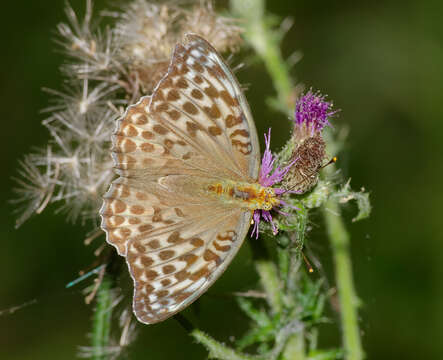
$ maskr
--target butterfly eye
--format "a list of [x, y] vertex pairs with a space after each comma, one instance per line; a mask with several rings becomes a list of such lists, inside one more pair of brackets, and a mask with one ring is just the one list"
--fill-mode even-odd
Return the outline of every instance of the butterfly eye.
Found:
[[265, 190], [265, 194], [269, 196], [275, 196], [275, 192], [273, 188], [266, 188]]
[[272, 204], [267, 202], [268, 203], [264, 203], [262, 209], [266, 211], [270, 211], [272, 208]]

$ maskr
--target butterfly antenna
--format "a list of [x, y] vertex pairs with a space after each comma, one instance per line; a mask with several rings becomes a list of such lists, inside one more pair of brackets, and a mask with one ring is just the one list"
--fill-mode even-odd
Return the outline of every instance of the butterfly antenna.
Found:
[[303, 252], [302, 250], [301, 252], [302, 256], [306, 265], [308, 269], [309, 274], [314, 272], [314, 270], [307, 258]]

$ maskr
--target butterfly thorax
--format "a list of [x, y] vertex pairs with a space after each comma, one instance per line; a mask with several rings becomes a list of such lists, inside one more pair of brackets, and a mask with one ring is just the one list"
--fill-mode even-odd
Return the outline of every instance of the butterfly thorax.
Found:
[[253, 183], [229, 181], [223, 181], [208, 185], [209, 192], [213, 193], [219, 197], [225, 202], [234, 203], [238, 206], [252, 210], [262, 209], [263, 210], [270, 210], [275, 206], [279, 204], [280, 202], [273, 188], [269, 187], [264, 187], [257, 183]]

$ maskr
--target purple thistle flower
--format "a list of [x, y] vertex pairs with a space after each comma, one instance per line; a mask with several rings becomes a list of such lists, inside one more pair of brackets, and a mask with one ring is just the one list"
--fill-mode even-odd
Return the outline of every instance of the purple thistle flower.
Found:
[[325, 126], [331, 126], [329, 119], [335, 115], [338, 111], [332, 109], [333, 105], [332, 102], [326, 101], [326, 96], [321, 94], [318, 90], [316, 93], [310, 90], [296, 101], [293, 133], [294, 149], [291, 159], [298, 159], [297, 164], [291, 168], [283, 183], [285, 188], [295, 189], [300, 193], [304, 193], [312, 189], [318, 181], [318, 173], [326, 156], [325, 150], [326, 146], [321, 133]]
[[314, 93], [310, 90], [296, 101], [295, 115], [295, 130], [299, 132], [304, 137], [311, 136], [322, 131], [325, 126], [331, 126], [328, 119], [336, 114], [338, 111], [332, 111], [333, 103], [325, 100], [326, 96], [318, 92]]
[[[283, 168], [278, 167], [274, 168], [275, 159], [270, 150], [271, 129], [269, 127], [268, 134], [264, 134], [265, 140], [265, 149], [262, 160], [258, 182], [264, 187], [270, 187], [277, 183], [281, 182], [292, 166], [298, 159], [293, 160], [290, 164]], [[278, 230], [273, 221], [270, 211], [258, 209], [255, 210], [253, 215], [254, 225], [251, 235], [252, 237], [255, 233], [257, 239], [259, 234], [259, 224], [262, 218], [265, 222], [270, 222], [272, 227], [273, 233], [276, 234]], [[275, 194], [280, 195], [286, 192], [283, 188], [274, 188]], [[281, 201], [279, 205], [287, 205], [285, 202]]]

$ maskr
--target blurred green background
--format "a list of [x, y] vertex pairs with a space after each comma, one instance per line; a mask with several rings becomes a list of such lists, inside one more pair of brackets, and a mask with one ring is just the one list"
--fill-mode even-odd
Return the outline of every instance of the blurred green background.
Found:
[[[443, 232], [442, 228], [443, 124], [443, 3], [439, 1], [388, 1], [380, 2], [282, 1], [272, 0], [267, 6], [270, 12], [281, 17], [290, 16], [296, 21], [283, 43], [283, 51], [286, 57], [296, 50], [303, 52], [303, 59], [295, 66], [293, 74], [300, 81], [329, 95], [341, 112], [335, 126], [349, 124], [351, 129], [347, 151], [338, 164], [357, 190], [362, 185], [371, 192], [373, 212], [369, 220], [347, 225], [351, 233], [354, 273], [357, 290], [363, 302], [360, 321], [364, 345], [369, 359], [441, 359], [443, 330]], [[39, 123], [45, 116], [38, 112], [48, 104], [48, 96], [40, 91], [42, 86], [60, 90], [62, 79], [58, 69], [64, 58], [52, 41], [56, 24], [65, 20], [63, 1], [33, 1], [17, 0], [2, 3], [0, 29], [2, 48], [0, 94], [3, 127], [0, 132], [2, 174], [0, 208], [0, 265], [1, 281], [0, 312], [34, 299], [35, 303], [11, 314], [7, 311], [0, 314], [0, 359], [74, 359], [80, 345], [88, 345], [92, 311], [84, 303], [81, 291], [82, 285], [66, 290], [64, 286], [93, 261], [92, 248], [83, 246], [85, 227], [66, 224], [64, 215], [54, 215], [52, 207], [27, 222], [15, 231], [11, 189], [19, 160], [35, 146], [43, 147], [48, 139], [47, 130]], [[246, 327], [246, 320], [231, 299], [217, 296], [225, 292], [246, 289], [257, 281], [246, 242], [243, 249], [227, 272], [198, 304], [186, 312], [192, 317], [198, 312], [199, 326], [218, 339], [230, 343], [225, 334], [239, 335]], [[156, 326], [138, 326], [139, 335], [128, 358], [133, 359], [204, 359], [207, 353], [193, 342], [173, 319]], [[266, 107], [262, 99], [274, 94], [269, 78], [259, 62], [237, 73], [240, 81], [251, 85], [247, 95], [261, 134], [272, 125], [274, 150], [283, 144], [289, 127], [284, 117]], [[310, 237], [310, 244], [323, 262], [327, 271], [331, 271], [330, 253], [320, 216]], [[340, 334], [335, 324], [323, 326], [322, 344], [333, 347], [339, 344]], [[115, 3], [102, 0], [94, 2], [97, 10]], [[84, 1], [74, 0], [73, 5], [76, 10], [84, 9]], [[356, 209], [350, 206], [345, 212], [349, 220]]]

